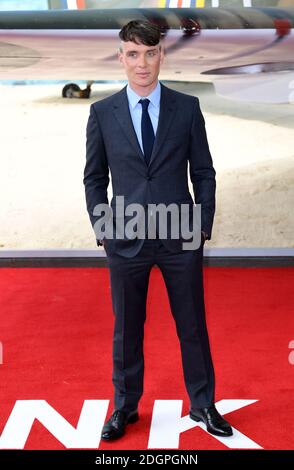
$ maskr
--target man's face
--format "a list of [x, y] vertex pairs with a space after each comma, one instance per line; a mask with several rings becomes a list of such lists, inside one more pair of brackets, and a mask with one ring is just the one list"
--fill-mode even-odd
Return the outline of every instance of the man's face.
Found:
[[119, 60], [125, 68], [129, 83], [133, 88], [144, 87], [149, 87], [156, 82], [160, 71], [160, 66], [163, 60], [163, 52], [161, 47], [159, 44], [154, 46], [147, 46], [143, 44], [137, 44], [131, 41], [123, 42], [122, 40], [121, 45], [121, 49], [118, 54]]

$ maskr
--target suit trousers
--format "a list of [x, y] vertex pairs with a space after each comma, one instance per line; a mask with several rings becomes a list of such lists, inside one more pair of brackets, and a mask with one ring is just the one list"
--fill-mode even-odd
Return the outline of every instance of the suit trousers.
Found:
[[215, 379], [205, 317], [203, 282], [203, 241], [197, 250], [184, 250], [174, 254], [165, 248], [160, 239], [145, 239], [142, 248], [136, 256], [129, 258], [114, 254], [107, 257], [110, 273], [112, 304], [115, 318], [113, 340], [113, 368], [112, 379], [114, 387], [114, 407], [128, 413], [136, 408], [143, 393], [144, 365], [143, 343], [144, 335], [144, 324], [146, 317], [146, 305], [149, 277], [152, 267], [156, 264], [161, 271], [166, 286], [172, 314], [175, 321], [177, 334], [180, 342], [183, 370], [186, 389], [189, 396], [191, 407], [196, 408], [209, 406], [214, 403]]

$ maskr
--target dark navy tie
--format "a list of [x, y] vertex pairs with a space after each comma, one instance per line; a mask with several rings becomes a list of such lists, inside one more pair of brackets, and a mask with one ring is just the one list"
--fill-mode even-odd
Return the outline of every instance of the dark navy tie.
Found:
[[138, 102], [142, 104], [142, 114], [141, 125], [142, 141], [143, 147], [145, 160], [148, 166], [150, 160], [152, 151], [155, 138], [154, 132], [151, 120], [148, 111], [148, 107], [150, 102], [149, 99], [142, 99]]

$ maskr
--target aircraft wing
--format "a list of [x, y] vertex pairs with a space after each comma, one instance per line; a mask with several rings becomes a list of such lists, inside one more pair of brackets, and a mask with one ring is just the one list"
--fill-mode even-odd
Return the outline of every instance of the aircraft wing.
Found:
[[42, 79], [83, 80], [117, 80], [126, 78], [116, 58], [116, 51], [119, 44], [118, 32], [124, 24], [133, 19], [144, 18], [157, 23], [161, 27], [166, 55], [160, 78], [164, 80], [201, 81], [212, 81], [218, 94], [234, 99], [269, 102], [288, 102], [293, 100], [294, 78], [294, 8], [160, 8], [38, 11], [0, 12], [0, 79], [17, 80]]

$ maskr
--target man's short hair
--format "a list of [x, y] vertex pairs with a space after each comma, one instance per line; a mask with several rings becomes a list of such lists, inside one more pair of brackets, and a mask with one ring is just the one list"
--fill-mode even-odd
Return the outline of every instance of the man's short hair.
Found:
[[123, 26], [123, 27], [119, 33], [119, 37], [123, 42], [131, 41], [137, 44], [143, 44], [147, 46], [154, 46], [160, 43], [161, 36], [161, 32], [159, 26], [149, 21], [143, 20], [133, 20]]

